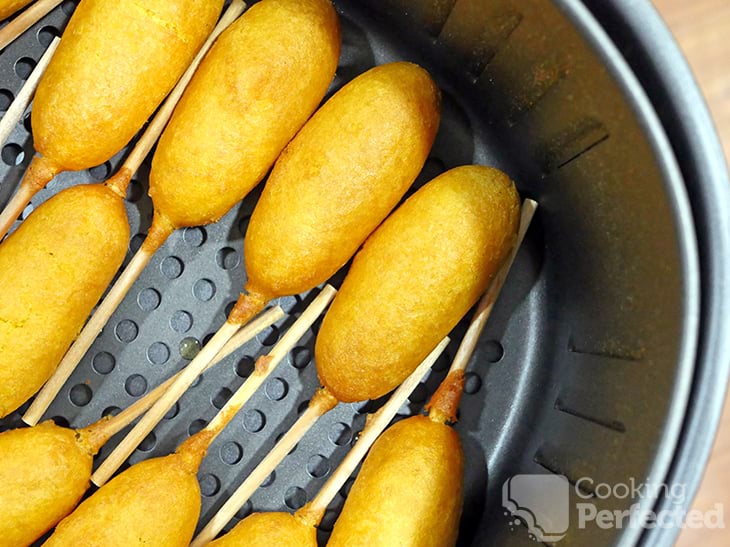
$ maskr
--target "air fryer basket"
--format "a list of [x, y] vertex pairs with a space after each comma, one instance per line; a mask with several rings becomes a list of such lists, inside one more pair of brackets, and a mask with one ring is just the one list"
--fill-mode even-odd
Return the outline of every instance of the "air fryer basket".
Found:
[[[524, 196], [538, 200], [541, 207], [469, 369], [458, 428], [466, 451], [466, 499], [459, 545], [532, 545], [526, 529], [513, 525], [501, 506], [503, 482], [517, 473], [554, 473], [611, 484], [670, 479], [696, 488], [719, 412], [728, 370], [720, 345], [728, 342], [726, 319], [716, 314], [727, 302], [728, 230], [718, 211], [726, 204], [725, 173], [713, 133], [686, 69], [650, 6], [637, 1], [586, 2], [602, 21], [610, 21], [613, 38], [644, 80], [640, 81], [585, 5], [575, 0], [337, 0], [343, 28], [343, 53], [332, 92], [372, 65], [399, 59], [416, 61], [430, 70], [443, 91], [443, 121], [434, 148], [417, 185], [453, 166], [469, 163], [494, 164], [510, 174]], [[243, 234], [259, 193], [255, 192], [217, 224], [176, 232], [152, 261], [46, 415], [79, 427], [130, 403], [184, 365], [194, 349], [220, 326], [243, 284]], [[212, 447], [200, 473], [203, 505], [201, 522], [205, 523], [303, 409], [318, 380], [312, 354], [316, 325]], [[241, 510], [238, 519], [255, 510], [293, 510], [310, 499], [344, 455], [374, 403], [341, 405], [323, 418]], [[252, 369], [254, 358], [271, 346], [292, 320], [288, 317], [211, 371], [205, 373], [132, 456], [131, 463], [168, 452], [205, 425]], [[0, 55], [0, 107], [5, 109], [52, 36], [59, 33], [76, 4], [68, 0]], [[675, 531], [577, 529], [574, 523], [560, 545], [669, 544]], [[33, 150], [28, 115], [2, 150], [0, 204], [6, 201], [28, 164]], [[126, 202], [133, 233], [129, 256], [136, 251], [150, 225], [152, 208], [146, 193], [149, 162], [134, 179]], [[70, 184], [102, 180], [120, 166], [124, 151], [108, 163], [83, 173], [63, 173], [33, 200], [35, 206]], [[398, 416], [416, 414], [442, 379], [463, 330], [461, 324], [448, 351]], [[687, 91], [679, 96], [650, 53], [658, 45]], [[318, 536], [324, 542], [349, 489], [346, 485], [326, 516]], [[282, 298], [281, 306], [296, 316], [311, 296]], [[598, 508], [627, 509], [632, 500], [594, 500]], [[1, 428], [20, 426], [19, 412], [0, 423]], [[682, 101], [690, 101], [685, 120], [675, 116]], [[639, 35], [638, 23], [656, 32], [650, 37]], [[661, 121], [650, 103], [661, 98]], [[643, 499], [646, 508], [664, 500]], [[104, 459], [119, 437], [99, 454]], [[699, 134], [702, 148], [687, 135]]]

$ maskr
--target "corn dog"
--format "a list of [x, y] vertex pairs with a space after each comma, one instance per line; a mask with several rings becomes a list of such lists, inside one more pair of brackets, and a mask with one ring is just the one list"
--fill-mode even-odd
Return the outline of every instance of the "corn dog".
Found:
[[[145, 436], [195, 378], [200, 369], [231, 333], [261, 310], [268, 300], [292, 290], [310, 289], [331, 275], [349, 259], [358, 246], [395, 205], [422, 168], [435, 134], [439, 117], [438, 90], [424, 70], [410, 63], [393, 63], [368, 71], [345, 86], [305, 125], [276, 163], [250, 222], [245, 242], [247, 271], [246, 293], [241, 295], [226, 321], [188, 368], [188, 373], [139, 423], [96, 472], [93, 479], [96, 484], [103, 483]], [[336, 401], [330, 396], [321, 398], [322, 408]]]
[[3, 0], [0, 4], [0, 20], [4, 20], [29, 4], [34, 0]]
[[[79, 362], [153, 256], [175, 229], [217, 221], [258, 183], [287, 143], [301, 127], [323, 97], [335, 71], [340, 47], [339, 29], [336, 14], [329, 0], [264, 0], [252, 8], [223, 33], [201, 65], [180, 101], [161, 139], [154, 157], [150, 179], [150, 191], [155, 209], [152, 225], [141, 247], [88, 322], [59, 365], [57, 375], [51, 379], [32, 408], [31, 423], [35, 423]], [[123, 169], [112, 183], [124, 187], [133, 174]], [[251, 310], [249, 319], [262, 308]]]
[[351, 490], [328, 544], [332, 546], [387, 546], [421, 547], [454, 545], [457, 537], [459, 518], [463, 502], [463, 452], [457, 433], [446, 424], [455, 422], [458, 406], [463, 392], [465, 371], [530, 222], [536, 206], [535, 202], [527, 199], [523, 206], [517, 242], [480, 302], [446, 376], [427, 406], [428, 416], [418, 416], [404, 420], [391, 428], [376, 442]]
[[0, 216], [0, 240], [33, 196], [61, 171], [86, 169], [105, 162], [122, 149], [140, 129], [175, 84], [213, 28], [222, 8], [223, 0], [149, 0], [142, 2], [131, 0], [82, 0], [69, 21], [60, 44], [38, 87], [33, 106], [31, 121], [35, 148], [41, 154], [34, 157], [16, 193]]
[[[0, 291], [7, 296], [0, 299], [0, 417], [13, 411], [38, 390], [48, 378], [111, 281], [126, 254], [130, 233], [124, 204], [113, 191], [103, 185], [82, 185], [64, 191], [40, 206], [0, 247]], [[74, 226], [73, 230], [47, 230], [48, 226]]]
[[475, 302], [506, 259], [516, 240], [519, 215], [519, 198], [514, 185], [504, 173], [488, 167], [464, 166], [444, 173], [421, 188], [373, 233], [356, 257], [343, 283], [342, 288], [325, 317], [315, 345], [315, 360], [323, 388], [316, 391], [304, 412], [224, 504], [195, 539], [192, 547], [200, 547], [214, 538], [258, 487], [321, 416], [341, 402], [363, 401], [383, 395], [404, 381], [439, 341], [435, 336], [444, 337]]
[[340, 401], [347, 402], [378, 398], [398, 385], [435, 344], [449, 332], [481, 295], [514, 244], [519, 218], [519, 198], [512, 182], [498, 170], [480, 166], [464, 166], [447, 171], [423, 187], [404, 204], [374, 233], [357, 256], [332, 307], [325, 318], [316, 343], [315, 353], [320, 380]]
[[[0, 546], [28, 545], [70, 513], [89, 486], [92, 468], [92, 458], [109, 439], [145, 412], [165, 391], [173, 381], [174, 376], [113, 417], [105, 417], [88, 427], [76, 430], [58, 426], [49, 421], [29, 428], [12, 430], [0, 434], [0, 459], [4, 464], [0, 469], [0, 513], [7, 516], [0, 521]], [[211, 366], [227, 356], [284, 315], [279, 307], [270, 310], [242, 329], [218, 355]]]
[[253, 386], [259, 386], [276, 367], [310, 327], [330, 301], [335, 291], [327, 286], [307, 308], [267, 356], [261, 357], [257, 363], [257, 371], [231, 397], [217, 415], [204, 429], [187, 439], [174, 454], [145, 461], [134, 465], [104, 485], [60, 523], [46, 545], [66, 546], [80, 542], [95, 545], [127, 547], [131, 545], [187, 546], [191, 540], [200, 509], [200, 490], [197, 480], [198, 468], [210, 445], [246, 402]]

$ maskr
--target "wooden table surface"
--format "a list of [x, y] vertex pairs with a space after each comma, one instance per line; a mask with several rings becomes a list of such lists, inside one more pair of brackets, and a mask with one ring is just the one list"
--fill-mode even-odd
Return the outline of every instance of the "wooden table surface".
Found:
[[[695, 73], [712, 113], [725, 150], [726, 158], [730, 156], [730, 0], [654, 0], [655, 5], [677, 39]], [[681, 547], [700, 546], [705, 547], [730, 547], [730, 403], [726, 403], [723, 418], [710, 461], [701, 486], [694, 503], [694, 507], [703, 511], [712, 509], [716, 503], [724, 503], [724, 519], [726, 528], [721, 530], [699, 529], [683, 530], [676, 545]]]

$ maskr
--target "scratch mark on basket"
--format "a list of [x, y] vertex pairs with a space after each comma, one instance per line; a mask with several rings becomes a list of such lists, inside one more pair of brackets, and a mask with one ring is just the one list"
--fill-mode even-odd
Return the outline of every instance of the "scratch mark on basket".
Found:
[[632, 362], [637, 362], [642, 361], [645, 357], [645, 348], [632, 349], [620, 348], [614, 343], [609, 348], [608, 344], [602, 348], [591, 349], [578, 346], [571, 335], [568, 340], [567, 351], [571, 353], [581, 354], [610, 359]]
[[606, 428], [621, 433], [626, 433], [626, 428], [624, 423], [618, 420], [606, 419], [592, 415], [588, 413], [572, 407], [559, 397], [555, 401], [554, 407], [555, 409], [578, 418]]
[[570, 163], [597, 146], [609, 138], [608, 134], [605, 135], [598, 140], [591, 144], [587, 147], [574, 155], [567, 160], [557, 165], [557, 169], [559, 169]]
[[571, 163], [609, 139], [610, 135], [606, 127], [601, 121], [588, 117], [563, 130], [560, 134], [553, 138], [550, 144], [546, 146], [542, 155], [543, 171], [543, 177], [547, 176]]

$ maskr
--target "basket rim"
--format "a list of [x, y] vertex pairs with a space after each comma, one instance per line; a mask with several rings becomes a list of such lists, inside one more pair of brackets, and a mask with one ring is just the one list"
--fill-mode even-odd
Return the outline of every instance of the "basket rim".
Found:
[[[664, 481], [668, 484], [680, 483], [685, 485], [689, 494], [685, 502], [686, 509], [695, 497], [704, 473], [720, 422], [730, 373], [730, 231], [730, 179], [722, 147], [706, 103], [691, 69], [669, 29], [649, 0], [582, 0], [583, 11], [587, 9], [611, 41], [642, 87], [662, 125], [682, 174], [692, 214], [698, 252], [700, 283], [699, 334], [689, 395], [679, 434]], [[672, 545], [679, 534], [679, 528], [663, 529], [655, 528], [641, 533], [622, 535], [621, 544]], [[654, 511], [668, 509], [673, 502], [661, 496], [656, 502]]]

